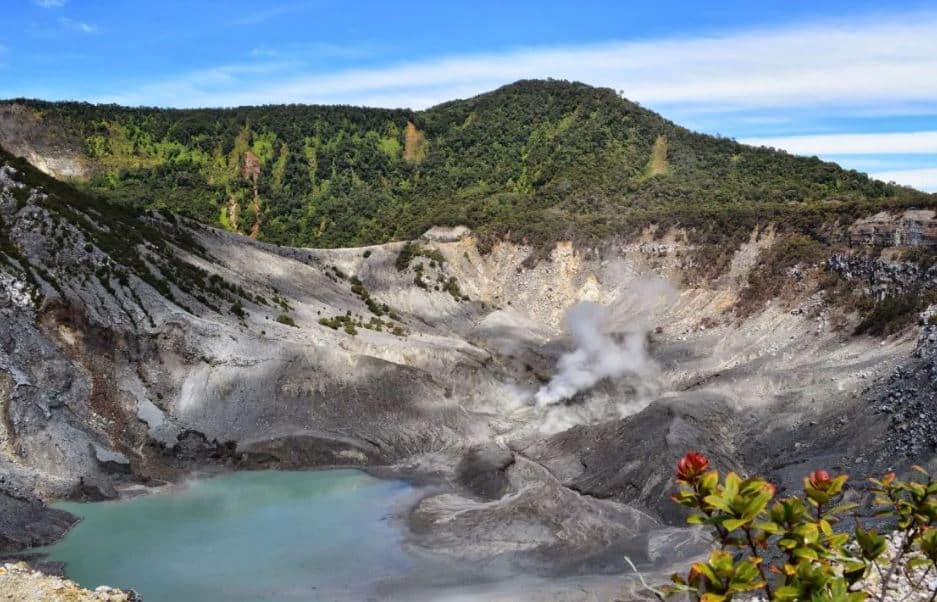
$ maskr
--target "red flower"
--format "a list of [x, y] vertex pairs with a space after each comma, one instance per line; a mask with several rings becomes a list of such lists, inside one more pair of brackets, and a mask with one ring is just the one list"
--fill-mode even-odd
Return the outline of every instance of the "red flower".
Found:
[[707, 457], [695, 451], [690, 451], [683, 456], [679, 461], [677, 465], [677, 476], [679, 480], [691, 482], [704, 472], [705, 472], [709, 465], [709, 461]]
[[701, 587], [705, 586], [707, 580], [705, 576], [698, 568], [697, 563], [691, 566], [688, 574], [687, 581], [688, 585], [692, 586]]
[[811, 487], [820, 491], [826, 491], [832, 484], [832, 479], [827, 471], [820, 469], [821, 470], [816, 470], [810, 473], [808, 477], [808, 481]]

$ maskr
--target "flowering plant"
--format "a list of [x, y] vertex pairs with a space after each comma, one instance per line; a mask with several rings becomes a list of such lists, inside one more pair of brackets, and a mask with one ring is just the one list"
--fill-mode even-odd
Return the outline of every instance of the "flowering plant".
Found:
[[[741, 476], [731, 471], [722, 478], [717, 470], [710, 470], [707, 456], [693, 450], [678, 461], [676, 469], [677, 492], [673, 501], [692, 510], [687, 523], [709, 527], [716, 546], [707, 559], [694, 563], [686, 574], [675, 574], [662, 595], [683, 593], [700, 602], [724, 602], [744, 593], [753, 593], [773, 601], [857, 602], [869, 599], [884, 601], [899, 577], [921, 590], [927, 576], [937, 565], [937, 483], [921, 467], [914, 467], [925, 479], [901, 481], [892, 473], [878, 480], [871, 480], [880, 514], [897, 522], [896, 549], [890, 551], [887, 538], [875, 530], [857, 526], [852, 534], [836, 528], [842, 517], [858, 506], [843, 501], [848, 475], [832, 475], [825, 470], [815, 470], [803, 479], [803, 494], [776, 499], [776, 487], [762, 478]], [[925, 593], [921, 599], [937, 600], [937, 589]], [[874, 584], [868, 579], [874, 570], [880, 582]]]

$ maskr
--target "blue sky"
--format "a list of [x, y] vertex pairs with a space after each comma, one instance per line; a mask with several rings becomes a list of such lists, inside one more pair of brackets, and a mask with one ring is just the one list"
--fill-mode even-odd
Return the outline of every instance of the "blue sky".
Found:
[[629, 98], [693, 129], [824, 157], [889, 180], [937, 192], [937, 2], [799, 1], [565, 1], [381, 2], [200, 0], [4, 0], [4, 27], [0, 28], [0, 98], [28, 97], [167, 106], [221, 106], [285, 102], [338, 103], [421, 108], [449, 99], [470, 96], [524, 77], [555, 77], [615, 88]]

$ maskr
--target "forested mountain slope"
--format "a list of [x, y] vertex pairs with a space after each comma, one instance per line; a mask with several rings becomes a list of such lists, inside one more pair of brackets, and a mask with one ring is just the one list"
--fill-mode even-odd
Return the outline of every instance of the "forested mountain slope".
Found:
[[471, 99], [448, 102], [423, 111], [297, 105], [181, 110], [16, 100], [0, 104], [0, 145], [57, 175], [70, 177], [87, 189], [119, 202], [169, 209], [211, 224], [280, 244], [328, 247], [378, 243], [415, 237], [433, 225], [467, 224], [485, 239], [503, 237], [545, 244], [560, 239], [595, 240], [649, 223], [680, 224], [705, 235], [707, 230], [727, 237], [733, 228], [748, 233], [753, 222], [767, 219], [810, 226], [842, 213], [852, 218], [887, 206], [923, 206], [936, 203], [932, 196], [878, 182], [827, 162], [739, 144], [731, 140], [693, 133], [605, 89], [553, 80], [519, 82]]

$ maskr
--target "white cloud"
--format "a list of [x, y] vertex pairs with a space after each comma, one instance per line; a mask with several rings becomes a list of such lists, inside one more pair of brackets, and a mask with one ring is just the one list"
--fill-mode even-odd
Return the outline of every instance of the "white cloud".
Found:
[[59, 17], [59, 23], [64, 27], [71, 30], [86, 34], [98, 33], [99, 29], [97, 25], [72, 19], [65, 17]]
[[43, 8], [59, 8], [65, 6], [67, 0], [33, 0], [36, 5]]
[[252, 57], [260, 57], [267, 58], [274, 57], [278, 55], [278, 51], [269, 47], [261, 45], [252, 49], [250, 53]]
[[[225, 105], [291, 102], [315, 102], [392, 105], [419, 108], [456, 97], [472, 95], [521, 78], [564, 78], [621, 89], [626, 97], [656, 107], [691, 107], [718, 111], [834, 105], [883, 109], [891, 105], [937, 102], [937, 12], [875, 20], [811, 24], [794, 27], [703, 36], [553, 48], [522, 48], [502, 52], [428, 59], [374, 68], [351, 69], [328, 73], [304, 73], [299, 70], [276, 80], [246, 77], [229, 86], [195, 85], [190, 96], [182, 101], [187, 105]], [[112, 100], [174, 105], [181, 102], [173, 93], [179, 79], [189, 80], [189, 73], [132, 93], [111, 95]]]
[[901, 170], [884, 172], [869, 174], [874, 178], [887, 182], [891, 181], [929, 192], [937, 192], [937, 167], [932, 168], [927, 168], [908, 170]]
[[[912, 169], [895, 169], [903, 164], [908, 168], [908, 163], [937, 163], [937, 131], [919, 131], [915, 132], [843, 133], [839, 134], [805, 135], [778, 137], [743, 138], [738, 141], [750, 145], [779, 148], [798, 155], [818, 156], [839, 161], [845, 166], [863, 170], [872, 170], [871, 176], [882, 181], [892, 181], [926, 191], [937, 191], [937, 167], [923, 167]], [[912, 161], [908, 155], [921, 155]]]
[[262, 9], [252, 13], [240, 14], [235, 18], [225, 24], [231, 27], [240, 27], [257, 25], [289, 14], [307, 10], [309, 7], [301, 3], [285, 5]]
[[937, 154], [937, 131], [919, 131], [896, 133], [855, 133], [770, 137], [742, 138], [739, 142], [756, 146], [765, 146], [783, 149], [795, 154], [808, 155], [896, 154]]

